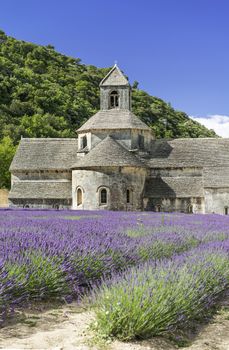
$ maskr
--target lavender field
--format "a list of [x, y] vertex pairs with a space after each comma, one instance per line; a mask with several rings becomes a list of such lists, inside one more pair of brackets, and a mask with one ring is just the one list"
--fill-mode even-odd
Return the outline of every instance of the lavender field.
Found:
[[86, 295], [96, 314], [96, 321], [94, 328], [104, 336], [113, 336], [123, 340], [148, 337], [181, 327], [209, 310], [228, 287], [229, 275], [229, 217], [216, 215], [196, 215], [152, 213], [111, 212], [101, 211], [97, 212], [13, 210], [0, 210], [0, 219], [1, 270], [0, 283], [0, 313], [2, 326], [15, 309], [36, 300], [43, 301], [57, 300], [69, 302], [80, 299]]

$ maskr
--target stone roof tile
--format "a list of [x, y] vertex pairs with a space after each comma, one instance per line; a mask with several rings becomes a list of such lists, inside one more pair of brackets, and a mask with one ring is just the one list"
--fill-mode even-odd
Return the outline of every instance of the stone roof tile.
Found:
[[10, 171], [29, 170], [69, 170], [72, 165], [76, 160], [77, 157], [78, 143], [77, 139], [47, 138], [23, 138], [20, 142], [16, 153], [10, 167]]
[[78, 159], [75, 165], [72, 166], [72, 168], [96, 167], [117, 166], [126, 166], [141, 167], [145, 167], [145, 165], [132, 153], [126, 149], [111, 137], [107, 136], [105, 139], [100, 142], [85, 156]]
[[222, 188], [229, 187], [229, 167], [227, 166], [223, 167], [205, 167], [203, 170], [204, 187], [207, 188]]
[[146, 181], [145, 193], [144, 197], [161, 198], [173, 198], [202, 197], [204, 196], [203, 191], [203, 185], [201, 176], [197, 176], [195, 177], [160, 177], [148, 178]]
[[80, 132], [85, 132], [91, 130], [96, 130], [117, 129], [138, 129], [151, 131], [151, 129], [135, 115], [131, 111], [127, 110], [117, 109], [112, 109], [108, 110], [100, 110], [82, 125], [77, 131]]
[[71, 182], [57, 181], [22, 181], [14, 183], [9, 194], [9, 199], [19, 198], [24, 199], [22, 198], [37, 199], [70, 199], [72, 196], [72, 187]]
[[229, 139], [215, 138], [190, 138], [186, 139], [179, 139], [169, 140], [161, 139], [152, 141], [152, 146], [150, 159], [145, 160], [148, 166], [157, 168], [176, 167], [195, 167], [202, 166], [200, 167], [225, 166], [229, 166]]

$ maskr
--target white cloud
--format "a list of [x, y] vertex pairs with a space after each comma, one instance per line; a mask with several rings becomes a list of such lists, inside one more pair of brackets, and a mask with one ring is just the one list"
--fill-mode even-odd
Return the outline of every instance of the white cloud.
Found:
[[209, 115], [205, 117], [194, 116], [190, 116], [190, 118], [196, 121], [210, 129], [212, 129], [220, 136], [224, 138], [229, 138], [229, 116], [221, 115]]

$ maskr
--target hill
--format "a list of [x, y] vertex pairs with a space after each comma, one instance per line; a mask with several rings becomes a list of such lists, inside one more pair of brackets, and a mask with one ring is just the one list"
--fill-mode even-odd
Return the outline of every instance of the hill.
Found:
[[[111, 67], [107, 68], [98, 68], [92, 65], [84, 65], [79, 58], [72, 58], [56, 52], [53, 46], [41, 46], [26, 42], [17, 40], [0, 31], [0, 165], [0, 187], [10, 187], [10, 175], [7, 171], [21, 136], [26, 137], [76, 137], [75, 130], [99, 109], [99, 83]], [[171, 105], [156, 97], [151, 96], [146, 92], [138, 89], [138, 84], [136, 81], [133, 85], [133, 112], [154, 130], [157, 138], [202, 137], [216, 137], [215, 132], [190, 119], [184, 112], [174, 110]]]

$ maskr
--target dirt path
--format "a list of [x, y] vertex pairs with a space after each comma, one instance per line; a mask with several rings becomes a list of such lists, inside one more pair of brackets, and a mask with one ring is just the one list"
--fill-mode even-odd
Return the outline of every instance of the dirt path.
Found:
[[[106, 346], [102, 345], [93, 345], [93, 335], [87, 327], [93, 319], [93, 314], [80, 309], [75, 303], [70, 305], [42, 312], [39, 309], [35, 310], [26, 310], [26, 313], [19, 313], [17, 317], [17, 322], [8, 325], [0, 330], [0, 349], [29, 349], [33, 350], [37, 349], [48, 350], [97, 350], [101, 349], [112, 350], [174, 350], [178, 348], [162, 338], [154, 338], [148, 341], [127, 343], [115, 342]], [[183, 348], [189, 350], [229, 350], [229, 309], [228, 305], [223, 305], [223, 309], [212, 319], [211, 323], [203, 327], [190, 346]]]

